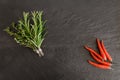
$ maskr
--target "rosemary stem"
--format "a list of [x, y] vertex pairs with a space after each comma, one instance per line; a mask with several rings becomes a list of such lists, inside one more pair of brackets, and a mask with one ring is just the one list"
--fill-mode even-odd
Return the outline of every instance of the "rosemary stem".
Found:
[[44, 54], [41, 48], [38, 49], [40, 54], [42, 55], [40, 56], [44, 56]]
[[40, 57], [43, 56], [44, 56], [44, 54], [41, 48], [36, 49], [35, 51]]

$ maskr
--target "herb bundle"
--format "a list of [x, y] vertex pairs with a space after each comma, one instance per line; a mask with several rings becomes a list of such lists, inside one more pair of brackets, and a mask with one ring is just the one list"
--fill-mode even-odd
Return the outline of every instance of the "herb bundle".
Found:
[[34, 50], [32, 51], [34, 51], [40, 56], [44, 56], [44, 54], [41, 48], [41, 45], [44, 39], [46, 32], [46, 30], [45, 25], [46, 21], [47, 20], [43, 21], [42, 16], [43, 16], [43, 12], [41, 11], [34, 11], [30, 13], [28, 12], [23, 12], [23, 18], [19, 20], [16, 24], [14, 23], [13, 22], [11, 26], [6, 28], [5, 31], [11, 36], [13, 36], [15, 41], [21, 45], [25, 45], [23, 46], [28, 47], [30, 48]]

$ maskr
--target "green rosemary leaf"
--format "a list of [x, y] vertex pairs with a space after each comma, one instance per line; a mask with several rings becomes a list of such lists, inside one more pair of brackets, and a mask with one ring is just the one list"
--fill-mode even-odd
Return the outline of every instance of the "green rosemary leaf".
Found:
[[43, 11], [34, 11], [30, 13], [28, 12], [23, 12], [23, 19], [18, 20], [18, 23], [14, 24], [16, 23], [12, 23], [12, 24], [11, 26], [6, 28], [4, 31], [6, 31], [9, 35], [13, 36], [15, 41], [21, 45], [25, 45], [23, 46], [28, 47], [32, 49], [37, 53], [38, 53], [39, 56], [43, 56], [43, 53], [41, 49], [41, 45], [44, 39], [46, 32], [45, 23], [46, 25], [46, 19], [45, 22], [42, 18]]

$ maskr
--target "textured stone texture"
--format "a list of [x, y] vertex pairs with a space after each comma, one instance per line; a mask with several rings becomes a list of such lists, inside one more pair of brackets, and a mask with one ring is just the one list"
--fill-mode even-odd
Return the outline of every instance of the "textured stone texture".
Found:
[[[118, 0], [0, 0], [0, 55], [0, 80], [120, 80], [120, 45], [120, 1]], [[12, 37], [8, 36], [4, 31], [3, 33], [3, 29], [10, 25], [12, 22], [16, 22], [19, 18], [21, 18], [23, 10], [24, 11], [32, 11], [35, 10], [43, 10], [44, 12], [44, 18], [48, 20], [48, 21], [46, 25], [48, 30], [48, 33], [42, 46], [45, 56], [41, 58], [38, 57], [32, 50], [19, 45], [14, 41]], [[88, 52], [84, 49], [83, 45], [88, 45], [93, 48], [97, 49], [95, 41], [96, 37], [104, 40], [105, 45], [108, 51], [111, 55], [113, 59], [113, 62], [117, 63], [118, 65], [114, 64], [114, 70], [102, 70], [94, 67], [88, 64], [86, 60], [91, 58]]]

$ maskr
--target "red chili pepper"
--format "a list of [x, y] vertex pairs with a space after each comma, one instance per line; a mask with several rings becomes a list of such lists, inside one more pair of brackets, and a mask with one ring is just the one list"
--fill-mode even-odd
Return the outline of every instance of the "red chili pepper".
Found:
[[95, 39], [97, 40], [98, 47], [100, 51], [101, 55], [105, 61], [106, 60], [107, 60], [106, 56], [103, 50], [99, 39]]
[[86, 49], [91, 52], [95, 55], [101, 60], [103, 61], [103, 58], [94, 50], [86, 46], [85, 47]]
[[95, 57], [94, 53], [90, 52], [92, 57], [93, 57], [93, 59], [100, 63], [104, 65], [111, 66], [112, 64], [108, 62], [103, 61], [96, 56]]
[[111, 67], [107, 65], [98, 64], [90, 60], [88, 60], [88, 64], [89, 63], [94, 66], [98, 68], [105, 69], [111, 69]]
[[107, 59], [112, 62], [112, 59], [110, 55], [107, 51], [104, 45], [103, 41], [102, 39], [101, 44], [102, 48], [105, 54]]

